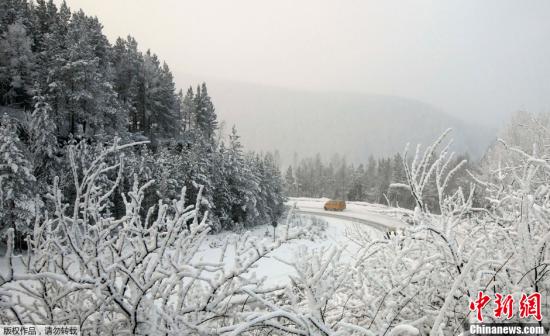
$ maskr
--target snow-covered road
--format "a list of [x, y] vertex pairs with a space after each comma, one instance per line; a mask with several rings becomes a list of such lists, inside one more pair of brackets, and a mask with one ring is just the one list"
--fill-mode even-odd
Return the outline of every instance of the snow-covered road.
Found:
[[407, 213], [408, 210], [394, 209], [380, 205], [376, 205], [363, 202], [347, 202], [346, 209], [340, 212], [335, 212], [325, 211], [323, 207], [325, 203], [328, 199], [324, 198], [289, 198], [289, 205], [296, 204], [296, 213], [339, 219], [362, 224], [368, 225], [379, 230], [385, 231], [393, 229], [401, 228], [408, 225], [394, 216], [390, 216], [391, 214], [395, 215], [397, 210], [402, 214]]

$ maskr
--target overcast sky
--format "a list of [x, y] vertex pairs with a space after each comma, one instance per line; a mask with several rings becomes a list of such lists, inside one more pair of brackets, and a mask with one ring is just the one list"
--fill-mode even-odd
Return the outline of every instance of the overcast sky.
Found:
[[443, 1], [287, 0], [199, 0], [67, 0], [73, 10], [81, 8], [91, 15], [97, 15], [104, 25], [104, 31], [112, 42], [118, 36], [134, 35], [143, 50], [150, 48], [171, 66], [179, 85], [184, 86], [181, 74], [192, 74], [196, 77], [225, 79], [303, 89], [348, 91], [394, 95], [422, 100], [462, 119], [492, 124], [515, 110], [550, 111], [550, 0], [487, 1], [472, 0]]

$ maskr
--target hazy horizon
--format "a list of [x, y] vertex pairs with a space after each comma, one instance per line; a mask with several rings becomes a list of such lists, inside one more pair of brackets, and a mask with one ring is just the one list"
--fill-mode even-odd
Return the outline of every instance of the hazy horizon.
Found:
[[143, 50], [149, 48], [169, 64], [180, 87], [189, 85], [177, 74], [188, 74], [208, 80], [212, 78], [295, 89], [364, 93], [396, 96], [423, 101], [456, 118], [491, 126], [500, 124], [502, 119], [517, 110], [542, 112], [550, 110], [547, 98], [550, 94], [550, 84], [547, 78], [550, 71], [550, 1], [421, 1], [417, 2], [337, 1], [293, 1], [259, 2], [251, 0], [198, 2], [167, 0], [151, 2], [140, 0], [67, 0], [68, 5], [74, 10], [81, 8], [90, 15], [97, 15], [104, 25], [104, 31], [111, 41], [129, 34], [135, 37]]

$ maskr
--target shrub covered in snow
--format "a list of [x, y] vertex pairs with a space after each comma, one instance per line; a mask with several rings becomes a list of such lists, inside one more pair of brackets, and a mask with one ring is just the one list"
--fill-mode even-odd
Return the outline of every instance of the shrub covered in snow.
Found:
[[[343, 247], [315, 250], [301, 249], [294, 260], [278, 259], [295, 270], [288, 283], [270, 287], [254, 273], [255, 265], [289, 240], [302, 237], [305, 231], [323, 233], [323, 224], [309, 218], [296, 219], [290, 211], [285, 224], [277, 226], [275, 239], [261, 239], [245, 233], [219, 243], [220, 256], [215, 260], [202, 260], [196, 253], [210, 229], [207, 214], [200, 214], [202, 186], [195, 204], [187, 205], [185, 188], [176, 199], [164, 200], [145, 210], [143, 206], [144, 193], [152, 182], [141, 184], [135, 179], [131, 190], [123, 195], [124, 215], [114, 218], [106, 206], [120, 179], [106, 185], [102, 176], [116, 170], [121, 177], [125, 158], [118, 153], [129, 145], [106, 148], [84, 167], [77, 168], [78, 147], [72, 147], [70, 154], [75, 196], [68, 201], [62, 194], [56, 181], [48, 194], [55, 211], [36, 218], [32, 234], [28, 238], [29, 252], [19, 256], [13, 253], [13, 230], [8, 230], [7, 270], [0, 277], [0, 323], [79, 324], [85, 334], [252, 335], [454, 335], [460, 332], [464, 321], [476, 321], [467, 305], [479, 290], [493, 297], [497, 293], [511, 294], [518, 303], [522, 293], [548, 293], [548, 249], [550, 214], [550, 171], [548, 146], [535, 146], [531, 153], [502, 142], [503, 148], [514, 153], [513, 160], [500, 163], [497, 169], [482, 177], [472, 176], [478, 188], [482, 188], [490, 207], [477, 209], [472, 202], [474, 186], [467, 195], [460, 189], [449, 194], [446, 183], [462, 164], [456, 166], [448, 146], [440, 147], [445, 135], [423, 152], [418, 148], [412, 161], [404, 158], [408, 187], [417, 204], [411, 226], [379, 239], [358, 231], [353, 240], [360, 248], [351, 261], [342, 258]], [[435, 182], [441, 213], [433, 214], [423, 205], [423, 191], [429, 178]], [[549, 306], [542, 301], [542, 315], [548, 316]], [[486, 320], [496, 320], [491, 314], [486, 314]], [[235, 256], [227, 257], [230, 249]]]
[[[0, 276], [0, 323], [76, 324], [80, 326], [85, 334], [168, 334], [175, 335], [220, 333], [219, 328], [244, 322], [257, 300], [249, 294], [262, 295], [274, 291], [263, 286], [264, 279], [257, 279], [251, 271], [256, 262], [289, 240], [299, 236], [300, 232], [288, 229], [288, 224], [282, 227], [276, 240], [261, 242], [245, 234], [234, 242], [236, 254], [229, 268], [225, 267], [227, 242], [218, 260], [196, 260], [196, 251], [210, 230], [207, 213], [199, 217], [202, 189], [200, 185], [196, 204], [187, 205], [185, 187], [179, 197], [168, 202], [161, 201], [142, 216], [144, 193], [153, 181], [140, 185], [136, 177], [131, 191], [123, 196], [125, 211], [121, 218], [113, 218], [108, 210], [109, 196], [115, 191], [124, 170], [124, 160], [119, 151], [132, 145], [115, 145], [104, 150], [84, 168], [77, 164], [78, 147], [71, 147], [69, 156], [72, 168], [75, 194], [72, 202], [68, 203], [62, 195], [57, 178], [49, 196], [55, 208], [54, 213], [35, 218], [33, 233], [27, 239], [29, 250], [23, 255], [13, 255], [14, 229], [8, 229], [8, 249], [5, 258], [7, 272]], [[104, 175], [116, 170], [119, 178], [107, 188], [102, 183]]]

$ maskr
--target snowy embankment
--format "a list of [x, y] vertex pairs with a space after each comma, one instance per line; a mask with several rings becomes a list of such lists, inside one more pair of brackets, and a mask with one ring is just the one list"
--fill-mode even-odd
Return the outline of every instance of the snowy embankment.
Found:
[[[359, 247], [350, 240], [349, 236], [351, 232], [357, 229], [355, 222], [346, 219], [328, 218], [313, 218], [309, 215], [297, 211], [292, 222], [294, 226], [306, 225], [311, 227], [313, 232], [309, 232], [308, 237], [291, 241], [277, 249], [256, 263], [254, 271], [257, 277], [266, 277], [266, 285], [283, 285], [289, 282], [289, 275], [295, 275], [295, 269], [286, 263], [294, 263], [306, 252], [319, 252], [333, 248], [343, 249], [342, 260], [351, 260]], [[223, 232], [218, 234], [210, 235], [200, 247], [197, 256], [198, 260], [207, 262], [219, 259], [223, 249], [224, 241], [236, 241], [240, 234], [231, 232]], [[267, 243], [273, 239], [273, 226], [265, 225], [254, 228], [247, 233], [258, 238], [259, 241], [265, 240]], [[228, 269], [234, 264], [235, 246], [230, 244], [226, 253], [225, 264]], [[373, 237], [382, 238], [382, 232], [373, 228], [361, 227], [362, 231], [367, 233]]]
[[412, 217], [412, 211], [405, 209], [387, 207], [383, 205], [373, 204], [365, 202], [346, 202], [346, 210], [339, 212], [325, 211], [323, 207], [328, 198], [290, 198], [288, 202], [291, 205], [295, 204], [297, 213], [319, 216], [326, 218], [335, 218], [354, 223], [358, 223], [368, 225], [377, 229], [385, 231], [405, 227], [407, 224], [407, 219]]
[[[359, 228], [374, 238], [381, 238], [386, 229], [402, 227], [407, 224], [399, 219], [407, 211], [363, 202], [348, 202], [346, 211], [340, 212], [330, 212], [324, 211], [323, 206], [328, 199], [322, 198], [290, 198], [288, 204], [291, 205], [296, 204], [293, 226], [307, 225], [312, 227], [315, 232], [310, 232], [307, 238], [294, 240], [275, 250], [265, 258], [261, 259], [255, 266], [256, 277], [266, 277], [266, 283], [270, 285], [277, 285], [287, 283], [289, 276], [295, 274], [293, 267], [285, 263], [297, 260], [299, 256], [307, 251], [312, 252], [325, 250], [335, 247], [343, 250], [343, 260], [351, 260], [359, 247], [350, 239], [350, 234]], [[195, 256], [194, 261], [211, 262], [219, 260], [225, 241], [236, 241], [242, 233], [226, 232], [208, 236], [199, 248]], [[273, 238], [273, 227], [269, 225], [263, 225], [248, 231], [250, 235], [256, 237], [259, 241], [264, 240], [269, 243]], [[231, 268], [235, 262], [235, 246], [229, 243], [224, 261], [227, 269]], [[0, 270], [6, 271], [7, 262], [4, 258], [0, 258]], [[22, 272], [23, 266], [16, 261], [16, 269]], [[319, 220], [311, 219], [311, 215], [321, 219]]]
[[[56, 261], [59, 254], [38, 249], [30, 255], [31, 267], [36, 267], [38, 261], [45, 258], [55, 264], [52, 267], [63, 267], [65, 273], [34, 270], [27, 274], [21, 260], [27, 256], [19, 254], [10, 260], [8, 256], [0, 258], [0, 272], [14, 282], [5, 285], [0, 294], [5, 302], [17, 302], [11, 313], [18, 316], [45, 315], [48, 312], [47, 302], [33, 295], [33, 288], [40, 288], [43, 281], [53, 286], [49, 293], [63, 296], [66, 290], [78, 291], [78, 295], [88, 295], [90, 304], [79, 306], [89, 317], [110, 293], [97, 286], [88, 273], [103, 272], [97, 276], [110, 280], [108, 289], [118, 294], [119, 301], [112, 304], [130, 312], [130, 316], [138, 316], [138, 310], [145, 312], [147, 322], [157, 329], [158, 325], [151, 316], [159, 317], [158, 312], [166, 311], [166, 307], [181, 306], [180, 310], [205, 312], [202, 315], [196, 315], [196, 326], [228, 310], [228, 305], [237, 306], [242, 313], [243, 302], [250, 300], [244, 293], [254, 297], [265, 292], [266, 298], [275, 298], [290, 286], [320, 286], [317, 291], [324, 292], [333, 288], [326, 284], [342, 284], [347, 278], [342, 272], [331, 269], [341, 264], [352, 265], [360, 262], [360, 241], [352, 237], [360, 236], [382, 241], [386, 231], [357, 223], [358, 220], [327, 218], [295, 212], [276, 228], [273, 236], [273, 227], [267, 225], [256, 227], [248, 232], [224, 232], [208, 236], [205, 221], [199, 225], [196, 216], [191, 231], [183, 231], [177, 235], [181, 239], [168, 245], [170, 235], [159, 235], [153, 231], [152, 234], [131, 237], [138, 242], [132, 245], [127, 244], [120, 251], [142, 246], [141, 243], [151, 245], [151, 239], [147, 238], [157, 234], [158, 244], [147, 247], [151, 251], [143, 262], [134, 262], [145, 252], [143, 249], [135, 249], [123, 255], [130, 257], [119, 263], [106, 259], [111, 255], [107, 254], [99, 259], [94, 256], [94, 250], [80, 257], [87, 249], [69, 250], [59, 264]], [[240, 335], [239, 328], [248, 328], [248, 322], [220, 329], [220, 334]], [[68, 316], [75, 310], [72, 296], [61, 302], [67, 306], [60, 316]], [[288, 307], [283, 311], [301, 315], [302, 306]], [[84, 334], [93, 334], [97, 324], [83, 325]], [[96, 269], [87, 260], [103, 260], [104, 265]], [[194, 212], [180, 212], [182, 216], [195, 216]], [[105, 323], [100, 327], [110, 330], [115, 327]], [[326, 277], [336, 276], [337, 279], [320, 279], [321, 273]], [[173, 203], [182, 211], [183, 203]], [[167, 232], [174, 232], [173, 226], [167, 226]], [[151, 285], [153, 278], [159, 284], [155, 287]], [[133, 330], [143, 322], [135, 322]], [[186, 220], [173, 221], [182, 225]], [[249, 303], [257, 308], [258, 302]], [[190, 297], [182, 301], [182, 295]], [[340, 309], [333, 316], [339, 316]], [[14, 267], [10, 267], [10, 261], [13, 262]], [[257, 316], [255, 311], [251, 317]]]
[[[268, 257], [261, 260], [257, 263], [255, 272], [258, 277], [267, 277], [267, 283], [273, 285], [288, 281], [288, 275], [294, 274], [294, 269], [283, 261], [293, 262], [297, 256], [306, 250], [313, 251], [319, 251], [336, 247], [344, 249], [344, 258], [350, 258], [357, 248], [348, 237], [350, 232], [356, 229], [356, 222], [347, 219], [329, 218], [324, 218], [312, 225], [315, 231], [307, 238], [293, 240], [271, 253]], [[240, 233], [228, 232], [227, 231], [208, 236], [200, 247], [195, 257], [196, 261], [211, 262], [219, 260], [225, 240], [236, 241]], [[269, 225], [262, 225], [247, 232], [259, 240], [271, 241], [273, 237], [273, 227]], [[234, 261], [234, 246], [230, 244], [224, 262], [227, 268], [232, 267]], [[293, 221], [293, 225], [300, 226], [304, 222], [311, 220], [307, 214], [299, 215], [301, 210], [296, 210], [296, 215]], [[361, 229], [376, 237], [381, 237], [382, 232], [374, 228], [366, 228]], [[0, 257], [0, 269], [2, 273], [7, 272], [7, 261], [4, 257]], [[21, 272], [25, 269], [20, 262], [16, 262], [16, 270]]]
[[[403, 219], [410, 215], [410, 211], [362, 202], [348, 202], [346, 211], [340, 212], [330, 212], [324, 211], [323, 206], [328, 199], [320, 198], [290, 198], [288, 202], [290, 206], [297, 204], [294, 211], [296, 215], [292, 222], [294, 226], [306, 225], [312, 215], [322, 220], [314, 220], [312, 226], [315, 231], [306, 239], [300, 239], [292, 241], [271, 253], [268, 257], [258, 261], [255, 271], [258, 277], [266, 277], [267, 284], [274, 285], [286, 283], [289, 279], [289, 275], [295, 275], [295, 269], [284, 262], [295, 262], [305, 251], [318, 252], [335, 247], [344, 250], [342, 256], [343, 260], [351, 260], [359, 248], [350, 238], [350, 234], [359, 228], [373, 238], [381, 238], [388, 229], [402, 228], [408, 224]], [[198, 251], [198, 258], [204, 261], [218, 260], [223, 248], [223, 241], [228, 240], [236, 240], [240, 233], [223, 232], [215, 235], [208, 236]], [[249, 234], [256, 237], [260, 240], [271, 240], [273, 236], [273, 228], [267, 224], [250, 230]], [[228, 257], [223, 261], [229, 269], [234, 263], [234, 246], [229, 245], [228, 250]]]

